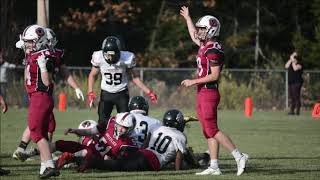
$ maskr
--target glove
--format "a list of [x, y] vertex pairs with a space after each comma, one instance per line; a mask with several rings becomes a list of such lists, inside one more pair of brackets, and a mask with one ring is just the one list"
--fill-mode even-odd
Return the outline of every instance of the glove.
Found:
[[19, 39], [20, 37], [19, 41], [16, 42], [16, 48], [20, 49], [24, 49], [24, 42], [21, 37], [21, 33], [19, 36]]
[[47, 70], [46, 65], [47, 61], [46, 57], [42, 54], [37, 58], [38, 67], [39, 65], [40, 71], [41, 73], [46, 72], [47, 72]]
[[184, 119], [186, 123], [193, 121], [199, 121], [196, 117], [192, 116], [185, 116]]
[[94, 99], [95, 101], [96, 96], [94, 92], [89, 92], [88, 95], [88, 102], [90, 109], [92, 107], [93, 103]]
[[157, 103], [157, 95], [155, 94], [150, 90], [147, 94], [153, 103]]
[[81, 92], [80, 88], [76, 88], [75, 91], [76, 95], [78, 99], [82, 99], [82, 101], [84, 101], [84, 97], [82, 91]]

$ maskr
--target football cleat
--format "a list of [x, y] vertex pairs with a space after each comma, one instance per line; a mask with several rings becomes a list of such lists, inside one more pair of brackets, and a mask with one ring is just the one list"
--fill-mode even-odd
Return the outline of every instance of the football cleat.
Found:
[[237, 165], [237, 170], [238, 168], [237, 172], [237, 176], [239, 176], [245, 171], [246, 165], [247, 162], [249, 158], [248, 154], [242, 153], [241, 159], [240, 157], [237, 161], [236, 159]]
[[201, 172], [194, 174], [197, 175], [221, 175], [222, 173], [219, 168], [215, 169], [214, 169], [210, 167], [207, 168], [207, 169]]
[[23, 151], [18, 149], [16, 150], [15, 150], [12, 156], [14, 159], [19, 160], [23, 162], [27, 160], [30, 156], [27, 154], [26, 155], [26, 151]]
[[40, 174], [39, 177], [41, 179], [46, 179], [53, 176], [59, 176], [60, 174], [60, 172], [55, 168], [53, 168], [47, 167], [43, 173], [44, 174]]
[[65, 165], [72, 162], [75, 158], [74, 154], [68, 152], [64, 152], [59, 158], [56, 162], [56, 168], [59, 169], [60, 169]]

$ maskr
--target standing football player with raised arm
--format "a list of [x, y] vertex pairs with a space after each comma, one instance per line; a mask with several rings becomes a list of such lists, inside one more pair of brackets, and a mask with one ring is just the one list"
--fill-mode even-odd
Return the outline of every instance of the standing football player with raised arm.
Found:
[[[58, 72], [67, 82], [72, 88], [74, 88], [77, 98], [82, 100], [83, 101], [84, 101], [84, 97], [82, 92], [78, 86], [77, 82], [76, 82], [66, 66], [63, 61], [64, 51], [60, 49], [55, 48], [56, 45], [58, 41], [54, 32], [49, 28], [45, 28], [45, 29], [47, 36], [46, 53], [51, 55], [50, 56], [56, 57], [55, 58], [55, 66], [58, 67]], [[24, 131], [19, 145], [12, 155], [13, 158], [18, 159], [22, 161], [24, 161], [31, 156], [36, 155], [38, 154], [37, 149], [33, 148], [26, 150], [27, 147], [31, 139], [29, 127], [27, 127]], [[51, 141], [56, 125], [55, 117], [53, 112], [51, 112], [50, 117], [50, 121], [49, 125], [48, 132], [49, 141]], [[26, 48], [22, 39], [21, 39], [16, 43], [16, 47], [25, 51], [26, 51]]]
[[120, 41], [117, 37], [113, 36], [109, 36], [102, 42], [102, 50], [94, 52], [91, 60], [92, 68], [88, 78], [88, 101], [90, 108], [96, 96], [93, 90], [94, 80], [95, 77], [100, 71], [102, 76], [101, 81], [101, 88], [100, 101], [98, 107], [99, 123], [102, 123], [106, 125], [109, 118], [115, 105], [118, 113], [123, 112], [127, 112], [128, 110], [129, 95], [128, 88], [128, 77], [132, 78], [132, 81], [149, 96], [152, 102], [157, 103], [157, 97], [141, 80], [133, 70], [136, 64], [135, 60], [135, 56], [132, 52], [126, 51], [122, 51], [121, 48], [122, 46]]
[[240, 152], [236, 147], [229, 137], [219, 130], [217, 122], [217, 108], [220, 100], [220, 96], [218, 88], [218, 81], [224, 62], [224, 52], [221, 44], [217, 41], [221, 26], [219, 21], [215, 16], [208, 15], [201, 17], [197, 22], [195, 27], [190, 16], [188, 7], [183, 6], [180, 11], [180, 13], [185, 20], [188, 28], [189, 34], [193, 42], [199, 46], [200, 48], [196, 57], [197, 63], [197, 79], [187, 79], [182, 81], [181, 84], [186, 87], [197, 86], [197, 113], [203, 129], [203, 134], [207, 140], [211, 159], [209, 168], [195, 175], [222, 175], [218, 165], [218, 157], [219, 143], [223, 146], [232, 154], [236, 161], [238, 169], [237, 174], [239, 176], [244, 172], [248, 158], [248, 155]]

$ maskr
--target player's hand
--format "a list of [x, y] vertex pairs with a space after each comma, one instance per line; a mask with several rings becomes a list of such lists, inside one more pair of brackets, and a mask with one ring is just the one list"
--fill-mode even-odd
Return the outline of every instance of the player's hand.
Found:
[[22, 40], [21, 33], [19, 36], [19, 41], [16, 42], [16, 48], [20, 49], [24, 49], [24, 41]]
[[192, 116], [185, 116], [184, 119], [186, 123], [193, 121], [198, 121], [198, 119], [196, 117]]
[[186, 86], [184, 87], [189, 87], [195, 84], [196, 84], [196, 80], [185, 79], [187, 80], [183, 80], [181, 83], [181, 85]]
[[68, 135], [70, 133], [74, 133], [73, 129], [71, 128], [67, 128], [66, 130], [65, 128], [64, 135]]
[[190, 17], [189, 14], [189, 12], [188, 7], [184, 6], [182, 6], [180, 10], [180, 15], [181, 15], [186, 19]]
[[84, 100], [84, 96], [80, 88], [76, 88], [75, 91], [76, 95], [78, 99], [82, 99], [83, 102]]
[[47, 59], [44, 54], [40, 53], [42, 54], [37, 58], [37, 62], [40, 69], [41, 73], [46, 72], [47, 72], [46, 63], [47, 63]]
[[93, 92], [89, 92], [87, 96], [88, 96], [88, 104], [90, 108], [93, 106], [93, 103], [96, 97], [95, 93], [92, 91]]
[[147, 94], [153, 103], [157, 103], [157, 95], [155, 94], [150, 90]]

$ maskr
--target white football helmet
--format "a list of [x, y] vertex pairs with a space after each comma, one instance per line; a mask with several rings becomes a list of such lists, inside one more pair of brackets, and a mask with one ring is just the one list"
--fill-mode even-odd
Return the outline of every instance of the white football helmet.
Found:
[[213, 38], [211, 37], [215, 37], [219, 36], [220, 28], [221, 25], [219, 21], [216, 17], [210, 15], [206, 15], [206, 16], [201, 17], [197, 22], [195, 26], [198, 28], [205, 28], [206, 30], [206, 32], [202, 34], [197, 33], [196, 36], [199, 40], [207, 40]]
[[97, 122], [93, 120], [85, 120], [80, 123], [78, 128], [81, 129], [90, 129], [96, 126], [97, 126]]
[[[127, 137], [132, 133], [136, 123], [136, 121], [135, 116], [128, 112], [123, 112], [125, 113], [118, 113], [115, 120], [116, 122], [114, 130], [114, 134], [115, 138], [123, 137]], [[124, 133], [118, 132], [118, 125], [119, 125], [126, 128], [126, 132]]]
[[49, 28], [45, 28], [47, 34], [48, 44], [49, 46], [53, 48], [54, 47], [55, 47], [58, 42], [57, 37], [56, 39], [56, 35], [53, 30]]
[[32, 41], [35, 43], [33, 49], [31, 50], [36, 51], [43, 49], [44, 48], [45, 48], [48, 42], [47, 35], [45, 30], [46, 29], [41, 26], [37, 25], [30, 25], [32, 26], [28, 26], [24, 31], [22, 35], [22, 39], [24, 42], [28, 41]]

